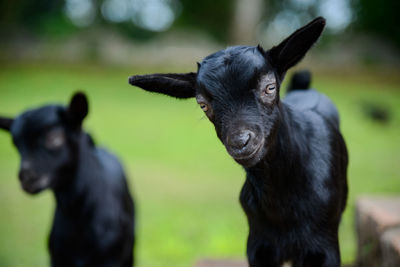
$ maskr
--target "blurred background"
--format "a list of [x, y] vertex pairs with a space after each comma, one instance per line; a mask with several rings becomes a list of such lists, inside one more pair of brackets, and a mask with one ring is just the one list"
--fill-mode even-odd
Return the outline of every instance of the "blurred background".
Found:
[[[90, 113], [84, 128], [94, 136], [97, 144], [106, 146], [123, 160], [137, 207], [137, 267], [192, 266], [196, 260], [204, 258], [223, 258], [244, 259], [248, 226], [237, 198], [245, 178], [244, 171], [229, 156], [215, 134], [214, 130], [194, 100], [180, 101], [142, 91], [129, 85], [126, 79], [133, 74], [160, 72], [187, 72], [196, 70], [196, 62], [213, 52], [235, 44], [260, 45], [267, 49], [316, 16], [324, 16], [327, 20], [327, 26], [322, 38], [296, 69], [310, 69], [313, 74], [313, 86], [333, 99], [341, 114], [341, 128], [348, 146], [350, 157], [348, 176], [350, 196], [340, 229], [342, 259], [346, 263], [353, 262], [356, 252], [354, 221], [354, 200], [361, 195], [391, 195], [400, 193], [400, 20], [398, 13], [400, 2], [396, 0], [222, 0], [218, 1], [206, 0], [0, 0], [0, 115], [14, 116], [29, 108], [49, 103], [67, 104], [74, 90], [83, 90], [89, 95]], [[0, 131], [0, 266], [48, 266], [47, 242], [55, 204], [51, 190], [31, 197], [22, 192], [17, 177], [19, 158], [8, 134]]]

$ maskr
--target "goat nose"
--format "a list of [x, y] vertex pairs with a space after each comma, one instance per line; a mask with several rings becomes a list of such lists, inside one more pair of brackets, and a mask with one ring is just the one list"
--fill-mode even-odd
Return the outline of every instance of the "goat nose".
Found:
[[21, 163], [21, 170], [26, 170], [30, 168], [31, 167], [31, 163], [29, 161], [25, 160], [24, 159]]
[[21, 182], [26, 182], [26, 181], [34, 178], [35, 177], [35, 173], [31, 169], [27, 168], [21, 168], [21, 170], [19, 172], [19, 178]]
[[247, 146], [251, 139], [255, 134], [252, 131], [248, 130], [243, 130], [231, 137], [230, 140], [229, 145], [236, 149], [242, 149]]
[[250, 131], [243, 131], [245, 132], [241, 132], [238, 137], [238, 142], [239, 140], [238, 144], [241, 144], [243, 148], [244, 147], [248, 144], [248, 143], [251, 137]]

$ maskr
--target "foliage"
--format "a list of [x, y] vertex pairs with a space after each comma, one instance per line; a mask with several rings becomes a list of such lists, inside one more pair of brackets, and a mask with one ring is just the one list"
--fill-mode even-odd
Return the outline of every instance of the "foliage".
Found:
[[177, 18], [176, 27], [191, 28], [200, 30], [210, 34], [216, 39], [220, 41], [226, 41], [228, 38], [229, 31], [228, 31], [232, 17], [233, 10], [235, 1], [227, 0], [216, 1], [210, 0], [197, 1], [187, 0], [180, 0], [182, 7], [182, 14]]
[[[65, 13], [65, 0], [39, 0], [35, 1], [27, 0], [18, 0], [12, 1], [4, 0], [0, 0], [0, 32], [8, 34], [14, 34], [20, 31], [29, 33], [31, 35], [54, 37], [66, 35], [77, 32], [80, 28], [75, 26], [67, 17]], [[209, 33], [212, 36], [217, 40], [222, 41], [227, 39], [228, 35], [228, 30], [232, 11], [233, 1], [226, 0], [218, 1], [207, 0], [203, 1], [177, 0], [172, 1], [167, 1], [177, 17], [175, 22], [171, 27], [177, 29], [195, 29]], [[132, 23], [132, 19], [116, 23], [108, 20], [103, 16], [101, 11], [102, 5], [105, 0], [97, 0], [91, 2], [94, 6], [94, 12], [95, 20], [87, 27], [110, 27], [132, 38], [146, 40], [158, 34], [142, 28]]]
[[53, 24], [56, 20], [56, 25], [58, 25], [61, 30], [65, 27], [68, 27], [66, 21], [62, 19], [63, 15], [63, 10], [64, 0], [34, 0], [36, 1], [18, 0], [11, 1], [5, 0], [0, 0], [0, 30], [8, 32], [7, 31], [24, 28], [24, 29], [38, 33], [45, 31], [49, 24]]
[[[81, 29], [74, 25], [66, 15], [65, 10], [66, 0], [12, 0], [0, 0], [0, 38], [6, 39], [8, 34], [28, 33], [33, 36], [59, 37], [75, 33]], [[170, 29], [179, 29], [194, 30], [204, 32], [221, 42], [227, 42], [235, 7], [235, 1], [225, 0], [218, 1], [206, 0], [201, 1], [183, 0], [164, 0], [174, 12], [175, 20]], [[398, 28], [400, 21], [396, 11], [400, 8], [400, 1], [394, 0], [379, 1], [371, 0], [343, 0], [349, 1], [354, 16], [353, 25], [356, 30], [367, 33], [372, 33], [390, 40], [400, 47], [400, 32]], [[326, 2], [319, 0], [304, 1], [282, 0], [262, 0], [264, 5], [262, 24], [267, 26], [277, 17], [283, 18], [287, 24], [298, 24], [297, 27], [304, 24], [317, 16], [321, 15], [319, 7]], [[140, 40], [147, 40], [161, 33], [147, 30], [133, 23], [131, 19], [119, 22], [113, 22], [106, 19], [101, 11], [102, 5], [106, 0], [89, 0], [94, 6], [94, 19], [88, 28], [105, 27], [110, 27], [129, 37]]]
[[398, 12], [400, 8], [400, 2], [397, 0], [387, 0], [383, 1], [367, 0], [359, 0], [354, 4], [357, 12], [357, 17], [356, 28], [363, 31], [368, 33], [372, 33], [378, 36], [383, 37], [394, 42], [400, 49], [400, 32], [399, 28], [400, 22], [400, 18]]

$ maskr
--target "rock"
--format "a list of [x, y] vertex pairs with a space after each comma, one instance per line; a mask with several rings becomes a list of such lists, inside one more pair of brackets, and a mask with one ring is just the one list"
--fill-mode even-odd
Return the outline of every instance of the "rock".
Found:
[[[357, 266], [366, 267], [382, 267], [383, 258], [388, 256], [382, 254], [382, 248], [387, 246], [387, 243], [381, 247], [381, 239], [388, 230], [400, 227], [400, 197], [362, 197], [356, 201], [356, 226], [358, 241]], [[390, 238], [385, 235], [385, 242]], [[392, 253], [385, 250], [388, 255]]]
[[382, 267], [399, 267], [400, 265], [400, 227], [399, 227], [385, 231], [381, 238], [382, 263]]

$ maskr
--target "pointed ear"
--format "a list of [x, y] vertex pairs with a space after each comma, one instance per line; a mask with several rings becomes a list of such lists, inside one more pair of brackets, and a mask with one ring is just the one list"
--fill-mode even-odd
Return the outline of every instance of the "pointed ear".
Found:
[[289, 68], [295, 65], [303, 58], [306, 53], [318, 39], [322, 32], [325, 26], [325, 19], [322, 17], [318, 17], [306, 25], [296, 31], [288, 37], [278, 45], [266, 52], [273, 66], [277, 68], [278, 73], [282, 79], [284, 75]]
[[14, 120], [15, 119], [9, 118], [0, 117], [0, 129], [7, 130], [5, 131], [10, 131], [11, 126]]
[[67, 116], [70, 122], [75, 126], [80, 127], [84, 118], [87, 116], [88, 112], [88, 103], [87, 98], [85, 94], [81, 92], [76, 92], [71, 99], [69, 106], [67, 110]]
[[133, 76], [128, 79], [130, 84], [141, 88], [147, 91], [160, 93], [163, 94], [178, 98], [190, 98], [195, 96], [196, 73], [190, 72], [191, 73], [175, 74], [159, 74], [137, 75]]

